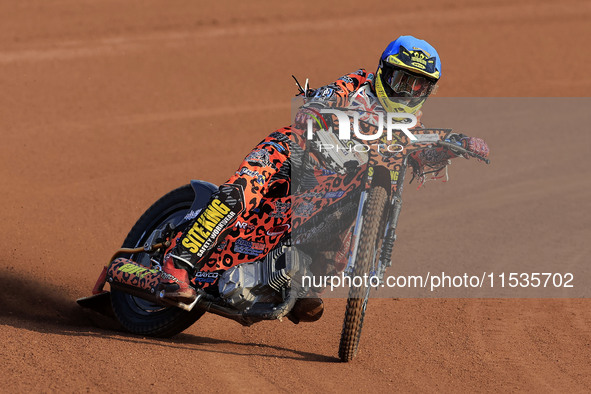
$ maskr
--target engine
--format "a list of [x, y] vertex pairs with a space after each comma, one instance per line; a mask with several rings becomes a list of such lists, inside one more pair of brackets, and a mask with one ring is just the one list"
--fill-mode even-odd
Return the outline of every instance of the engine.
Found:
[[220, 296], [231, 306], [238, 309], [243, 309], [251, 306], [256, 303], [276, 303], [282, 301], [285, 289], [294, 285], [299, 286], [299, 278], [304, 275], [311, 261], [309, 257], [300, 252], [296, 252], [288, 246], [280, 246], [272, 251], [261, 261], [239, 264], [223, 273], [218, 282]]

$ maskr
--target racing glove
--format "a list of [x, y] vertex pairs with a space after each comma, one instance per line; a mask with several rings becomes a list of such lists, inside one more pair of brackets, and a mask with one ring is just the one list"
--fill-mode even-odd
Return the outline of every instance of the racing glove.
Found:
[[489, 148], [487, 144], [483, 139], [474, 137], [465, 137], [461, 139], [462, 146], [469, 151], [483, 157], [488, 157], [489, 153]]

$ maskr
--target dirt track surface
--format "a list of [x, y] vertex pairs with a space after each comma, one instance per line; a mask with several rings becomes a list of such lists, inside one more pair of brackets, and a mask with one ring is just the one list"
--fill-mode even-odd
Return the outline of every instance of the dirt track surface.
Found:
[[[588, 44], [591, 9], [588, 2], [421, 2], [410, 10], [384, 9], [384, 2], [303, 2], [266, 6], [258, 1], [199, 5], [192, 1], [43, 1], [0, 3], [0, 178], [3, 191], [0, 198], [2, 252], [0, 258], [0, 385], [4, 390], [61, 391], [302, 391], [561, 390], [591, 391], [591, 304], [585, 299], [371, 299], [358, 358], [346, 366], [337, 362], [336, 354], [344, 307], [343, 300], [329, 300], [324, 318], [311, 325], [271, 322], [247, 328], [209, 314], [173, 340], [154, 340], [99, 327], [73, 303], [76, 298], [88, 295], [101, 268], [140, 214], [159, 196], [193, 178], [222, 183], [251, 147], [271, 131], [289, 122], [290, 100], [295, 91], [291, 73], [318, 86], [363, 66], [373, 71], [382, 48], [399, 34], [412, 34], [429, 40], [442, 55], [445, 70], [438, 96], [587, 96], [591, 82], [585, 67], [591, 60]], [[490, 142], [494, 163], [486, 168], [473, 161], [454, 165], [454, 182], [408, 193], [401, 218], [395, 257], [410, 256], [420, 264], [461, 243], [464, 256], [493, 255], [508, 266], [517, 259], [531, 267], [544, 257], [574, 265], [588, 259], [590, 233], [589, 136], [582, 133], [573, 149], [553, 151], [548, 143], [555, 135], [520, 136], [515, 144], [500, 130], [471, 131]], [[439, 227], [428, 226], [434, 212], [428, 202], [444, 195], [444, 204], [438, 208]], [[539, 158], [553, 157], [552, 166]]]

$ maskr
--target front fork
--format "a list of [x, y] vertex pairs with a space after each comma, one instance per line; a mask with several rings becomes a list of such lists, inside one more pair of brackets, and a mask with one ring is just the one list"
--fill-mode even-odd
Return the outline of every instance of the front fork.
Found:
[[392, 261], [391, 257], [396, 236], [395, 232], [397, 227], [398, 220], [402, 205], [402, 200], [400, 195], [395, 195], [392, 208], [391, 219], [386, 228], [381, 250], [377, 274], [381, 284], [383, 284], [383, 279], [386, 269], [392, 265]]
[[[388, 222], [385, 227], [384, 234], [384, 238], [379, 255], [374, 256], [378, 263], [377, 267], [372, 274], [378, 276], [381, 285], [383, 283], [383, 279], [386, 269], [392, 265], [392, 261], [391, 257], [396, 237], [395, 233], [402, 206], [402, 195], [405, 176], [407, 165], [407, 157], [405, 157], [402, 166], [397, 184], [397, 188], [393, 195], [391, 209]], [[367, 196], [367, 191], [362, 191], [353, 234], [355, 242], [349, 258], [348, 263], [344, 271], [345, 275], [352, 276], [354, 271], [355, 259], [356, 259], [361, 229], [363, 222], [363, 210]]]
[[363, 222], [363, 208], [364, 208], [367, 195], [367, 191], [365, 189], [361, 194], [359, 202], [355, 221], [355, 225], [353, 231], [353, 237], [354, 243], [349, 255], [347, 265], [344, 270], [344, 274], [350, 277], [354, 276], [353, 275], [354, 269], [359, 243], [360, 234]]
[[399, 178], [397, 182], [397, 187], [392, 199], [393, 203], [391, 208], [390, 219], [385, 231], [384, 240], [382, 244], [381, 252], [379, 257], [378, 276], [380, 280], [380, 284], [383, 284], [383, 279], [386, 269], [392, 265], [392, 255], [394, 244], [396, 240], [396, 236], [395, 232], [397, 227], [398, 221], [402, 206], [402, 195], [405, 177], [408, 164], [408, 156], [406, 156], [403, 161]]

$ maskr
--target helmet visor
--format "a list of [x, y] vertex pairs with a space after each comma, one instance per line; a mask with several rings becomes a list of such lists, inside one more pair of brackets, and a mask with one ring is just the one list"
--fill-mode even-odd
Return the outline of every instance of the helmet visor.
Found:
[[431, 93], [436, 83], [436, 81], [427, 77], [414, 74], [407, 70], [401, 68], [395, 67], [384, 61], [383, 70], [383, 81], [385, 85], [389, 87], [394, 97], [412, 97], [416, 98], [420, 97], [425, 98]]

